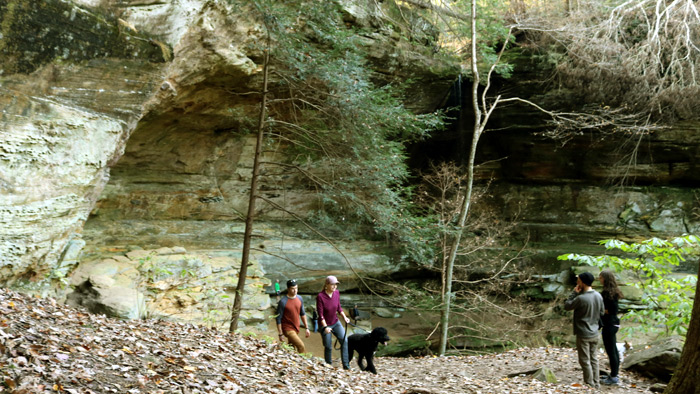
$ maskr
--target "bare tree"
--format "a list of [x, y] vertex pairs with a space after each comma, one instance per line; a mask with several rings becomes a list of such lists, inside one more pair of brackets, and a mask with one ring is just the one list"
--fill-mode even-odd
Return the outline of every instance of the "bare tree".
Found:
[[[489, 89], [492, 74], [502, 55], [508, 43], [507, 39], [503, 45], [497, 59], [492, 65], [486, 78], [486, 84], [479, 97], [479, 87], [481, 82], [477, 62], [478, 58], [476, 21], [477, 17], [477, 7], [476, 0], [471, 1], [471, 61], [472, 83], [472, 108], [474, 115], [473, 134], [467, 165], [467, 177], [465, 187], [466, 191], [464, 195], [457, 225], [457, 231], [454, 237], [446, 264], [443, 297], [443, 307], [441, 317], [441, 332], [439, 350], [439, 355], [444, 355], [446, 350], [448, 335], [450, 312], [452, 297], [452, 286], [454, 266], [462, 235], [465, 229], [466, 218], [469, 212], [472, 195], [474, 179], [474, 169], [477, 146], [480, 138], [493, 111], [497, 106], [501, 97], [499, 96], [490, 104], [487, 100], [487, 93]], [[510, 30], [507, 37], [511, 37]]]
[[531, 10], [528, 14], [515, 16], [522, 29], [541, 32], [541, 38], [551, 41], [542, 44], [558, 46], [565, 54], [557, 64], [557, 80], [561, 86], [577, 93], [591, 102], [602, 103], [601, 107], [621, 109], [611, 115], [628, 116], [636, 114], [643, 120], [650, 115], [653, 120], [697, 119], [699, 115], [700, 67], [700, 11], [696, 0], [624, 0], [611, 7], [606, 1], [579, 1], [577, 7], [564, 17], [553, 12]]
[[242, 307], [250, 253], [252, 233], [256, 210], [256, 203], [258, 188], [258, 179], [260, 171], [260, 159], [264, 133], [267, 101], [270, 52], [270, 33], [268, 27], [267, 40], [267, 45], [264, 52], [263, 79], [262, 95], [258, 123], [256, 144], [249, 196], [249, 201], [247, 215], [245, 221], [245, 225], [241, 264], [232, 313], [231, 322], [229, 328], [229, 332], [235, 332], [238, 326], [238, 321]]
[[[439, 235], [435, 240], [436, 250], [442, 251], [442, 261], [423, 264], [424, 269], [440, 273], [440, 287], [435, 289], [429, 284], [422, 286], [421, 290], [441, 296], [445, 294], [447, 263], [456, 231], [463, 231], [469, 234], [462, 236], [453, 269], [451, 286], [453, 295], [450, 311], [450, 331], [448, 339], [452, 347], [468, 346], [475, 339], [481, 344], [506, 341], [512, 337], [521, 336], [537, 315], [522, 304], [515, 302], [511, 288], [527, 280], [527, 273], [508, 279], [503, 278], [514, 261], [521, 257], [520, 251], [510, 249], [506, 238], [517, 224], [517, 212], [510, 220], [504, 221], [495, 201], [491, 200], [490, 183], [474, 189], [470, 200], [475, 209], [471, 209], [463, 228], [459, 229], [454, 226], [461, 211], [467, 176], [459, 166], [449, 161], [430, 164], [430, 170], [421, 176], [421, 184], [417, 190], [416, 205], [430, 212], [438, 221], [433, 225]], [[509, 307], [500, 307], [495, 304], [507, 299]], [[507, 321], [511, 323], [494, 327], [492, 322]], [[413, 293], [410, 288], [401, 288], [401, 294]], [[428, 303], [428, 310], [442, 311], [443, 303], [436, 310]], [[483, 313], [485, 309], [489, 310], [488, 314]], [[514, 317], [517, 323], [512, 323]]]

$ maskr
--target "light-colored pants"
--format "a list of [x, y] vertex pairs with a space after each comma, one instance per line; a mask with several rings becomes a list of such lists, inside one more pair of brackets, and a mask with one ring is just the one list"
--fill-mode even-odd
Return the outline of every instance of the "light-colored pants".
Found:
[[595, 388], [600, 388], [599, 375], [598, 355], [597, 353], [599, 338], [597, 337], [585, 338], [577, 337], [576, 346], [577, 346], [578, 358], [579, 363], [583, 371], [584, 382], [589, 386]]
[[288, 340], [289, 344], [290, 344], [295, 348], [298, 353], [304, 353], [305, 351], [305, 345], [301, 338], [299, 337], [297, 332], [293, 330], [288, 331], [284, 332], [284, 334]]
[[321, 332], [324, 348], [324, 356], [326, 364], [332, 364], [332, 338], [331, 333], [342, 343], [341, 348], [341, 360], [342, 364], [345, 369], [349, 368], [349, 363], [347, 339], [345, 336], [345, 331], [340, 321], [335, 322], [337, 323], [327, 327], [331, 327], [332, 332], [326, 335], [322, 330]]

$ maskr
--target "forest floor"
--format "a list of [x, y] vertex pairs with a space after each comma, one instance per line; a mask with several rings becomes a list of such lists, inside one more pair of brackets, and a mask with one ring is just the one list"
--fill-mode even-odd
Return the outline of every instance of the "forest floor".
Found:
[[[286, 345], [248, 335], [231, 334], [200, 326], [152, 320], [124, 321], [112, 319], [62, 305], [53, 300], [30, 297], [0, 288], [0, 392], [15, 393], [334, 393], [342, 394], [377, 393], [431, 394], [444, 393], [580, 393], [597, 392], [581, 385], [581, 374], [574, 349], [548, 347], [522, 348], [489, 355], [403, 358], [383, 357], [376, 359], [378, 375], [360, 371], [355, 363], [349, 370], [327, 365], [311, 350], [311, 355], [302, 356], [295, 353]], [[621, 386], [601, 387], [600, 393], [648, 393], [654, 382], [629, 371], [621, 371]], [[543, 367], [551, 369], [558, 379], [557, 383], [543, 383], [526, 372]], [[599, 354], [602, 370], [608, 366], [605, 354]], [[317, 336], [305, 340], [307, 344], [321, 342]]]

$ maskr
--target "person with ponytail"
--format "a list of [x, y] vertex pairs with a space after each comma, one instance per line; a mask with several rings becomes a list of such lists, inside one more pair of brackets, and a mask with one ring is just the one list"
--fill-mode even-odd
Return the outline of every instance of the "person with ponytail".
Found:
[[618, 375], [620, 362], [620, 358], [617, 346], [616, 334], [620, 326], [620, 320], [617, 315], [618, 313], [618, 302], [623, 296], [618, 286], [614, 273], [609, 270], [602, 270], [599, 276], [599, 280], [603, 287], [601, 294], [603, 298], [605, 311], [602, 320], [603, 324], [602, 333], [603, 343], [608, 357], [611, 370], [610, 375], [600, 380], [605, 385], [619, 385], [619, 380]]
[[340, 294], [338, 288], [339, 280], [334, 276], [328, 276], [325, 281], [323, 289], [317, 296], [317, 310], [319, 322], [319, 327], [324, 348], [324, 359], [327, 364], [332, 364], [332, 339], [331, 334], [335, 335], [338, 340], [341, 344], [341, 362], [344, 369], [349, 369], [349, 363], [348, 344], [345, 330], [338, 316], [342, 317], [347, 325], [350, 321], [342, 308], [340, 302]]

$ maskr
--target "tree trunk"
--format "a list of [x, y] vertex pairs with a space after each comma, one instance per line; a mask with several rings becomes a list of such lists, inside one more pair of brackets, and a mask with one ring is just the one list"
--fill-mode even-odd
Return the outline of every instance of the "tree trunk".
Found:
[[249, 261], [251, 238], [253, 225], [255, 216], [255, 206], [257, 195], [257, 183], [259, 175], [260, 161], [265, 122], [266, 102], [268, 90], [269, 59], [270, 43], [270, 34], [268, 29], [267, 46], [265, 52], [261, 106], [259, 118], [253, 168], [249, 198], [249, 204], [246, 218], [245, 225], [241, 263], [230, 325], [229, 332], [235, 332], [237, 328], [242, 305], [246, 278]]
[[448, 336], [449, 322], [452, 294], [452, 281], [454, 265], [461, 240], [470, 206], [471, 197], [473, 186], [473, 172], [477, 145], [482, 131], [482, 114], [479, 106], [478, 99], [479, 74], [477, 66], [476, 33], [476, 0], [472, 0], [471, 9], [471, 67], [473, 80], [472, 83], [472, 106], [474, 113], [474, 126], [473, 135], [467, 167], [468, 172], [466, 190], [460, 211], [457, 231], [451, 247], [446, 269], [444, 270], [445, 276], [443, 299], [444, 304], [441, 315], [441, 332], [439, 348], [439, 355], [444, 355], [446, 351]]
[[[696, 289], [691, 319], [680, 361], [669, 384], [663, 394], [700, 394], [700, 355], [700, 286], [696, 285]], [[699, 264], [698, 275], [700, 279], [700, 266]]]

